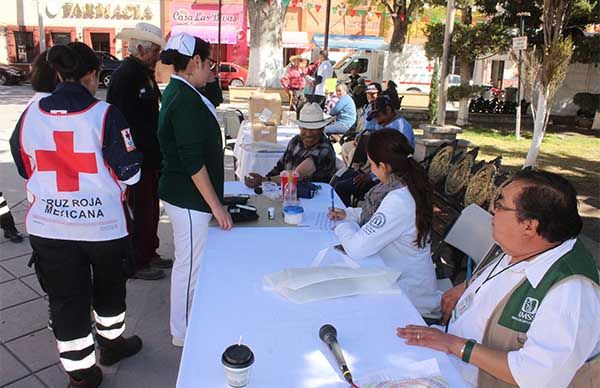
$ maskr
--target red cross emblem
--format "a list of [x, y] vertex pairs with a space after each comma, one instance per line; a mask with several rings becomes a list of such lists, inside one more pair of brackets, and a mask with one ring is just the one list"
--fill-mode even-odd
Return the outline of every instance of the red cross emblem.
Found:
[[52, 171], [56, 172], [57, 188], [58, 192], [70, 192], [79, 191], [79, 173], [85, 173], [94, 174], [98, 173], [95, 154], [93, 152], [85, 153], [79, 153], [74, 150], [74, 132], [54, 131], [53, 136], [56, 147], [56, 151], [48, 150], [35, 150], [35, 157], [37, 164], [37, 170], [43, 172], [48, 172]]
[[428, 72], [432, 72], [432, 71], [434, 67], [429, 63], [428, 63], [426, 67], [426, 69]]

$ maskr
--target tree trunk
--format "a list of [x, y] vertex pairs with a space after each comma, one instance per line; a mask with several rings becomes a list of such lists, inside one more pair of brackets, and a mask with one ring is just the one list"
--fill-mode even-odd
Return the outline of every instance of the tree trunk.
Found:
[[405, 43], [409, 22], [408, 16], [405, 16], [404, 21], [399, 17], [393, 17], [393, 22], [394, 28], [392, 37], [390, 43], [389, 49], [384, 68], [384, 80], [396, 80], [400, 79], [403, 72], [402, 70], [404, 66], [403, 63], [405, 59], [402, 54], [403, 48]]
[[[461, 87], [467, 87], [472, 76], [472, 63], [468, 57], [459, 58], [460, 62]], [[460, 126], [464, 126], [468, 124], [469, 114], [469, 98], [462, 98], [459, 102], [459, 109], [457, 117], [456, 124]], [[461, 13], [461, 23], [464, 25], [471, 25], [472, 21], [472, 8], [468, 5]]]
[[592, 126], [592, 129], [600, 130], [600, 111], [596, 111], [595, 114]]
[[[469, 82], [472, 76], [472, 65], [468, 58], [460, 58], [460, 66], [461, 86], [465, 87], [469, 86]], [[460, 99], [459, 104], [459, 109], [456, 124], [460, 126], [468, 125], [469, 111], [469, 107], [470, 97]]]
[[280, 79], [284, 70], [282, 44], [282, 29], [286, 8], [282, 5], [281, 0], [273, 0], [270, 2], [266, 0], [251, 0], [247, 2], [250, 21], [250, 47], [249, 70], [247, 82], [247, 86], [281, 88]]
[[541, 146], [547, 124], [550, 111], [548, 108], [548, 100], [543, 90], [539, 90], [538, 92], [535, 110], [535, 116], [533, 136], [532, 142], [527, 154], [526, 159], [524, 163], [524, 167], [535, 166], [536, 162]]

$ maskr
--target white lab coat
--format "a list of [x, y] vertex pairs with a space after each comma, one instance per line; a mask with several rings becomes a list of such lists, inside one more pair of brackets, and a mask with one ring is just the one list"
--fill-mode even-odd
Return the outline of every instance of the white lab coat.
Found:
[[375, 213], [367, 223], [361, 227], [357, 224], [363, 209], [357, 208], [346, 208], [347, 219], [336, 227], [335, 232], [348, 255], [354, 259], [360, 259], [377, 254], [383, 259], [385, 265], [401, 271], [399, 286], [407, 295], [420, 313], [424, 314], [439, 311], [441, 294], [437, 289], [435, 272], [430, 252], [430, 244], [420, 249], [414, 242], [417, 236], [416, 221], [416, 204], [410, 192], [406, 186], [389, 192], [385, 197]]

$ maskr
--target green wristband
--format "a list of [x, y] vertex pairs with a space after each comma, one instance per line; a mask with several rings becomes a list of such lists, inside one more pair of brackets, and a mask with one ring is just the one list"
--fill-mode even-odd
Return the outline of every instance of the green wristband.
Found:
[[463, 361], [469, 364], [471, 356], [471, 355], [474, 348], [477, 343], [474, 339], [469, 339], [464, 345], [461, 351], [462, 362]]

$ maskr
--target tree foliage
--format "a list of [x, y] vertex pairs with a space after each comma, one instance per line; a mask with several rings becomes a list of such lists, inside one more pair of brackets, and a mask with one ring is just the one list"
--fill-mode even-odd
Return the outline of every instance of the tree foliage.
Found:
[[386, 12], [391, 16], [393, 27], [393, 32], [390, 44], [390, 51], [398, 53], [401, 52], [405, 42], [408, 29], [418, 11], [422, 9], [425, 2], [424, 0], [373, 0], [368, 2], [361, 0], [349, 0], [348, 3], [349, 8], [353, 8], [363, 6], [367, 3], [370, 3], [377, 6], [378, 9]]
[[[456, 24], [452, 36], [450, 48], [450, 56], [456, 56], [471, 62], [478, 58], [483, 56], [506, 51], [510, 47], [511, 41], [506, 26], [496, 23], [482, 23], [474, 25]], [[445, 25], [441, 23], [427, 25], [425, 32], [427, 40], [424, 47], [427, 55], [430, 59], [441, 57], [443, 49], [443, 42]]]
[[573, 100], [574, 104], [578, 105], [581, 111], [577, 113], [583, 115], [590, 117], [593, 117], [595, 112], [600, 112], [600, 94], [584, 93], [578, 93], [574, 95]]
[[600, 23], [600, 0], [574, 0], [555, 2], [559, 6], [567, 7], [559, 12], [554, 12], [555, 15], [562, 15], [558, 19], [554, 18], [544, 24], [543, 14], [546, 0], [474, 0], [480, 10], [490, 17], [490, 22], [509, 26], [520, 27], [520, 19], [516, 14], [520, 12], [530, 12], [531, 16], [524, 18], [525, 26], [525, 33], [528, 37], [529, 44], [542, 48], [551, 36], [558, 34], [564, 37], [571, 36], [575, 49], [572, 61], [580, 61], [584, 63], [600, 63], [600, 44], [598, 39], [591, 39], [583, 33], [586, 26], [593, 23]]

